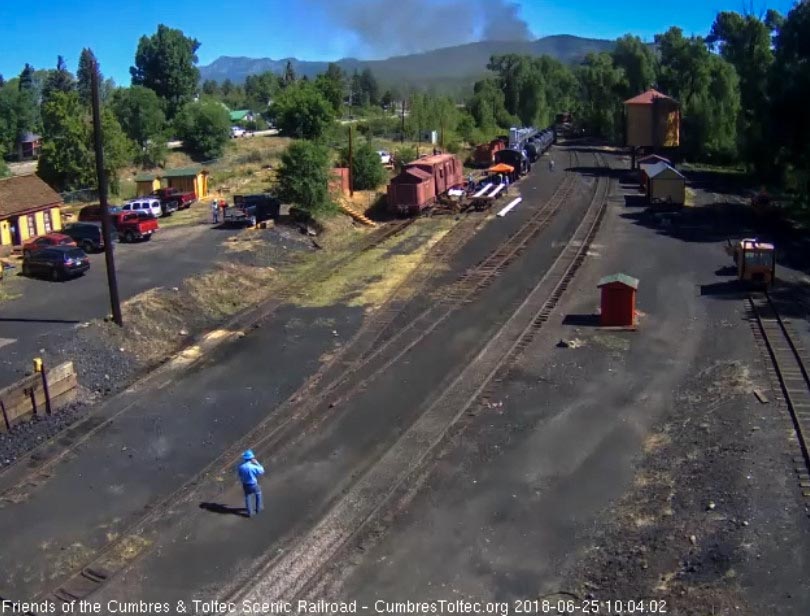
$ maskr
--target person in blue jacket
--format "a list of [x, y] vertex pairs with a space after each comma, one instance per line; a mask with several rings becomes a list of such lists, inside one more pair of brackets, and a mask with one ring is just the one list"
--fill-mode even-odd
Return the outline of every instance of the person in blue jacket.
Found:
[[[237, 467], [237, 473], [242, 484], [245, 497], [245, 505], [248, 517], [258, 514], [262, 509], [262, 493], [261, 488], [258, 482], [258, 477], [264, 474], [264, 468], [257, 460], [252, 450], [247, 450], [242, 454], [243, 462]], [[251, 495], [255, 496], [255, 507], [253, 511], [251, 509]]]

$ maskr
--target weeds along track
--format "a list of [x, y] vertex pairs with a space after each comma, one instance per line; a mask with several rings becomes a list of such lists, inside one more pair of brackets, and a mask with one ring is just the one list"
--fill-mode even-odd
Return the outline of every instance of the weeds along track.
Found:
[[749, 314], [755, 323], [755, 336], [771, 361], [783, 399], [788, 409], [799, 445], [801, 455], [794, 457], [794, 467], [805, 502], [810, 507], [810, 375], [808, 375], [808, 358], [807, 351], [790, 332], [789, 322], [781, 317], [775, 304], [767, 292], [751, 294], [747, 299]]
[[[228, 471], [240, 452], [249, 445], [256, 450], [271, 448], [275, 451], [291, 446], [304, 433], [327, 418], [331, 407], [360, 390], [426, 337], [456, 310], [494, 280], [550, 222], [576, 188], [576, 176], [568, 173], [551, 199], [538, 209], [523, 226], [469, 272], [455, 286], [457, 299], [443, 301], [427, 309], [381, 344], [376, 344], [384, 330], [405, 306], [414, 289], [425, 285], [438, 267], [458, 250], [472, 237], [484, 220], [485, 214], [470, 212], [428, 251], [425, 260], [429, 267], [421, 268], [397, 287], [385, 305], [374, 313], [341, 352], [329, 361], [298, 390], [253, 430], [228, 448], [183, 487], [155, 504], [117, 540], [108, 544], [79, 569], [42, 597], [57, 601], [69, 601], [88, 596], [103, 585], [115, 573], [132, 563], [121, 564], [118, 555], [124, 542], [153, 533], [158, 524], [166, 524], [174, 514], [170, 510], [183, 509], [179, 505], [194, 502], [199, 487], [211, 477]], [[414, 222], [409, 219], [381, 239], [379, 234], [370, 235], [363, 251], [374, 247]], [[292, 290], [285, 297], [293, 296], [298, 291]]]
[[[431, 460], [442, 444], [446, 434], [471, 405], [480, 400], [490, 383], [508, 371], [549, 316], [585, 258], [605, 213], [610, 180], [600, 176], [587, 212], [572, 237], [551, 267], [513, 315], [462, 372], [400, 438], [345, 494], [313, 529], [301, 538], [293, 538], [280, 554], [275, 552], [262, 564], [248, 572], [220, 594], [220, 600], [245, 601], [287, 599], [308, 596], [309, 591], [322, 589], [320, 577], [355, 537], [387, 508], [395, 494]], [[478, 280], [470, 279], [470, 289], [478, 288]], [[601, 154], [596, 154], [597, 161], [602, 165]], [[517, 246], [521, 240], [515, 240], [512, 246]], [[501, 253], [505, 259], [509, 253]]]

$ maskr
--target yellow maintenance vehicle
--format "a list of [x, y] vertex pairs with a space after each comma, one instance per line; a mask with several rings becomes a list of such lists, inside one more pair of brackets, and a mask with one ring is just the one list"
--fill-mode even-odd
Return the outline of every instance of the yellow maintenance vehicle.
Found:
[[775, 276], [775, 248], [773, 244], [760, 242], [753, 237], [735, 241], [727, 240], [726, 253], [733, 258], [737, 268], [737, 276], [740, 281], [751, 284], [769, 286], [773, 284]]

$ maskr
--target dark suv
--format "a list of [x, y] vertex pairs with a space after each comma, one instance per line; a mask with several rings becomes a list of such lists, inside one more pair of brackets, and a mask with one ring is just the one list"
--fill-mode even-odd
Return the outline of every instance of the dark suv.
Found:
[[[60, 232], [72, 238], [78, 246], [88, 253], [98, 251], [103, 251], [105, 246], [101, 225], [87, 222], [69, 223]], [[111, 231], [111, 240], [115, 242], [118, 238], [118, 232], [113, 228]]]
[[73, 247], [51, 247], [31, 252], [23, 258], [22, 271], [23, 276], [46, 275], [55, 281], [84, 274], [90, 268], [90, 262], [85, 252], [79, 248]]

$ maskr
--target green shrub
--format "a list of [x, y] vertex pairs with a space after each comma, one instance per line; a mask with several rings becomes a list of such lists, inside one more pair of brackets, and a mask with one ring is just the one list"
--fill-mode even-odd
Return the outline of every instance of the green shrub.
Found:
[[277, 173], [277, 183], [280, 198], [286, 202], [297, 205], [312, 216], [323, 215], [335, 210], [335, 204], [329, 199], [328, 186], [330, 170], [330, 150], [325, 146], [309, 141], [301, 141], [293, 142], [281, 156], [281, 164]]
[[[353, 188], [356, 190], [371, 190], [383, 183], [387, 175], [385, 169], [381, 163], [380, 156], [369, 143], [359, 145], [353, 150], [352, 171]], [[347, 147], [341, 151], [340, 161], [342, 166], [348, 166], [349, 159]]]

